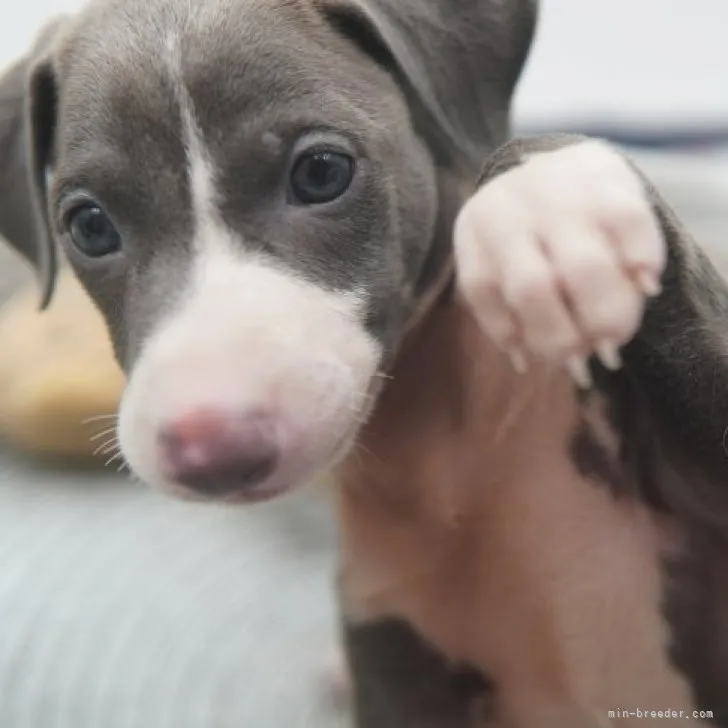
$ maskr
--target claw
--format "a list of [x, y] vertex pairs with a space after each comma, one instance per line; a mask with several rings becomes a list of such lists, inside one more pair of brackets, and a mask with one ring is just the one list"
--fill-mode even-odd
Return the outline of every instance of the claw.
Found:
[[580, 388], [585, 390], [590, 388], [592, 384], [592, 379], [588, 368], [587, 361], [583, 356], [575, 355], [568, 360], [566, 365], [567, 369], [576, 383]]
[[610, 341], [602, 341], [597, 345], [596, 350], [597, 356], [606, 369], [613, 371], [616, 371], [620, 369], [622, 365], [622, 361], [617, 347], [613, 345]]
[[647, 296], [652, 297], [659, 295], [662, 289], [661, 283], [658, 278], [648, 271], [644, 269], [636, 271], [634, 278], [640, 290]]
[[526, 357], [522, 349], [516, 347], [509, 350], [508, 355], [513, 367], [517, 373], [522, 374], [526, 372], [528, 368]]

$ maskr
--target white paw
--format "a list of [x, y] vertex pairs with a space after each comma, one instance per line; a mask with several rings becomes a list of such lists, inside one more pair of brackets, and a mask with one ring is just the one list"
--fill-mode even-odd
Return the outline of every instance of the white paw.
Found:
[[619, 348], [632, 338], [641, 323], [646, 297], [659, 294], [661, 277], [666, 261], [666, 244], [638, 176], [618, 154], [601, 142], [592, 141], [537, 155], [482, 187], [464, 206], [456, 222], [454, 242], [459, 288], [484, 331], [506, 352], [519, 370], [524, 370], [530, 357], [566, 366], [582, 387], [590, 385], [586, 359], [594, 353], [611, 369], [620, 367]]

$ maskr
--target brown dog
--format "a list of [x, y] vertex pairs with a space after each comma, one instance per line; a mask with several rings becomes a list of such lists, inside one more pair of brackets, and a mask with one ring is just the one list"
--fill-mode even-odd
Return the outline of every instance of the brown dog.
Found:
[[78, 15], [49, 27], [34, 50], [0, 81], [0, 232], [39, 268], [50, 300], [57, 242], [103, 313], [129, 382], [121, 410], [119, 438], [129, 465], [145, 480], [183, 496], [247, 502], [273, 497], [335, 463], [343, 545], [342, 598], [347, 649], [355, 683], [355, 713], [360, 728], [461, 728], [492, 723], [515, 728], [578, 728], [678, 716], [728, 725], [727, 565], [728, 467], [724, 436], [728, 420], [728, 289], [647, 181], [611, 148], [572, 136], [507, 142], [510, 98], [529, 49], [535, 20], [535, 3], [519, 0], [96, 0]]

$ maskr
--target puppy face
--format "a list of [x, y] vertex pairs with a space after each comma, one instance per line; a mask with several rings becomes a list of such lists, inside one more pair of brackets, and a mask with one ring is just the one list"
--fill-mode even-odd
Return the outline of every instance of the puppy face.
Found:
[[84, 15], [59, 62], [64, 82], [49, 200], [53, 227], [77, 273], [103, 311], [129, 382], [120, 410], [120, 443], [129, 464], [144, 480], [162, 487], [233, 499], [268, 497], [307, 479], [343, 450], [368, 412], [381, 368], [395, 347], [432, 240], [438, 207], [435, 169], [428, 151], [411, 128], [407, 106], [396, 84], [317, 17], [295, 3], [236, 3], [235, 13], [219, 2], [193, 5], [165, 0], [128, 10], [128, 3], [98, 5]]
[[[412, 313], [448, 261], [452, 222], [485, 152], [505, 139], [508, 102], [530, 41], [534, 17], [531, 0], [503, 3], [464, 0], [454, 9], [439, 2], [368, 0], [98, 0], [62, 27], [50, 56], [31, 73], [29, 156], [51, 239], [61, 243], [74, 269], [105, 316], [118, 358], [130, 378], [120, 411], [119, 441], [130, 466], [145, 481], [180, 494], [241, 501], [268, 498], [308, 479], [345, 452], [368, 413]], [[9, 207], [0, 206], [0, 230], [47, 271], [53, 258]]]

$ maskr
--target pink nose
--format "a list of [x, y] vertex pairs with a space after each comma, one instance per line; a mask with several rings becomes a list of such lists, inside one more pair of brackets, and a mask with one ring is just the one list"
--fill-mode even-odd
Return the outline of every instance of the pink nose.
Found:
[[239, 417], [215, 410], [198, 410], [170, 424], [159, 434], [158, 446], [166, 474], [173, 481], [207, 496], [225, 496], [251, 489], [266, 479], [276, 467], [279, 452], [272, 422], [263, 416], [254, 415]]

